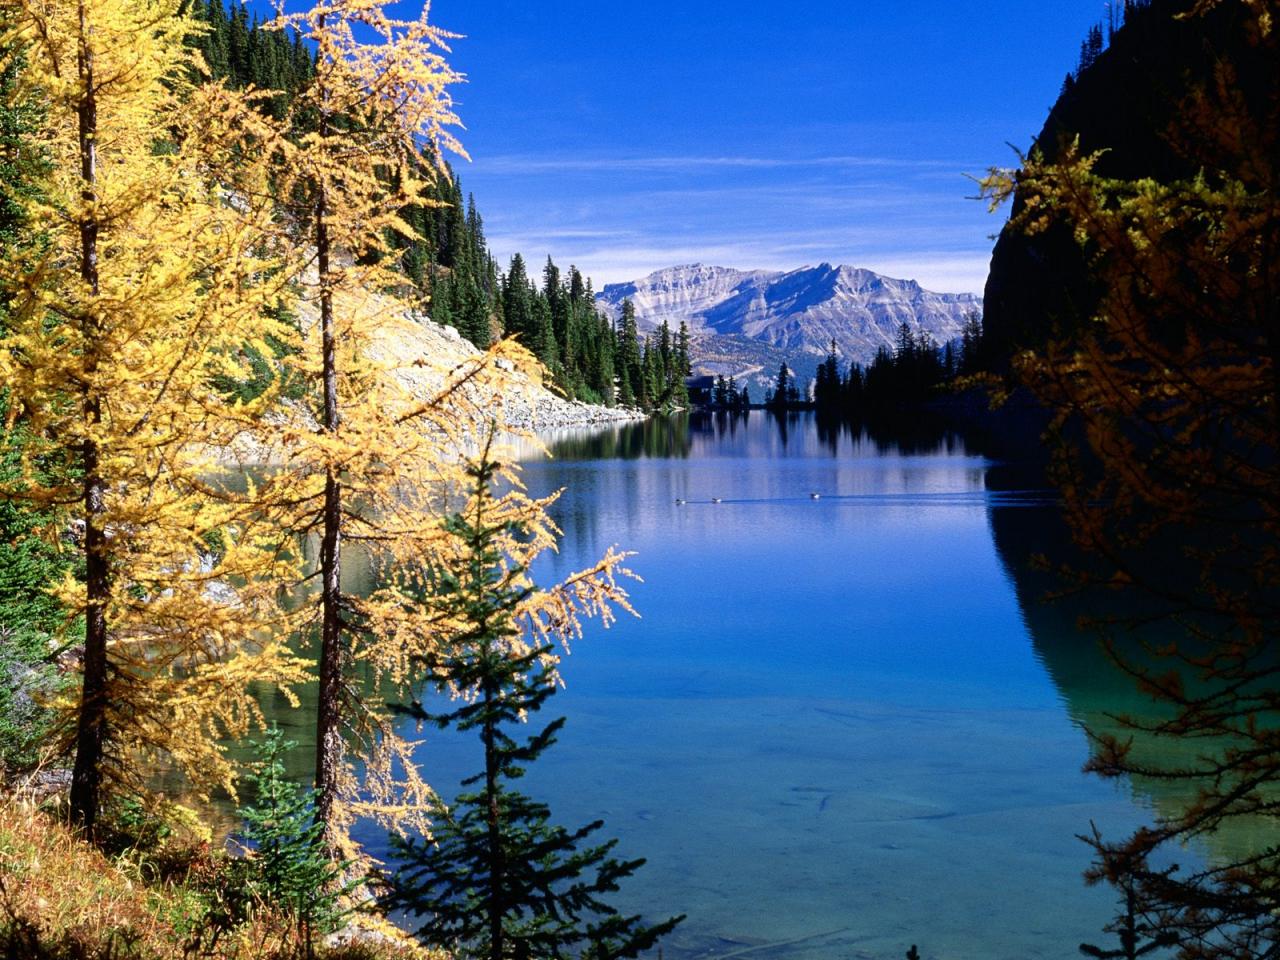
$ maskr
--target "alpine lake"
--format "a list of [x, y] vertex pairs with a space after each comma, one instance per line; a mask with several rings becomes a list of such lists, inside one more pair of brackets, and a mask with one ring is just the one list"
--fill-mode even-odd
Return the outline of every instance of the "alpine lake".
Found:
[[[618, 837], [617, 855], [648, 859], [609, 902], [655, 920], [682, 912], [688, 917], [661, 945], [670, 960], [901, 958], [914, 943], [926, 959], [995, 960], [1078, 956], [1080, 942], [1111, 944], [1101, 929], [1118, 911], [1115, 891], [1083, 884], [1091, 850], [1077, 836], [1097, 829], [1117, 839], [1181, 797], [1165, 783], [1102, 780], [1081, 770], [1090, 754], [1089, 730], [1116, 729], [1108, 715], [1151, 710], [1091, 633], [1077, 626], [1085, 599], [1048, 603], [1056, 582], [1032, 558], [1069, 544], [1053, 495], [1017, 452], [920, 423], [906, 435], [824, 426], [806, 412], [779, 417], [756, 409], [745, 416], [685, 415], [549, 437], [550, 455], [527, 459], [523, 478], [534, 495], [564, 489], [554, 509], [563, 545], [534, 572], [544, 586], [590, 564], [614, 543], [635, 553], [628, 565], [644, 580], [628, 585], [639, 619], [624, 615], [607, 631], [593, 621], [562, 663], [564, 686], [534, 723], [568, 717], [558, 742], [529, 771], [519, 788], [550, 806], [554, 821], [571, 828], [602, 818], [599, 839]], [[426, 777], [447, 800], [482, 766], [477, 739], [424, 729], [419, 757]], [[297, 743], [289, 768], [309, 780], [313, 740], [300, 711], [277, 698], [267, 710]], [[1186, 867], [1275, 837], [1265, 823], [1178, 853]], [[376, 857], [388, 849], [385, 834], [367, 825], [356, 836]]]

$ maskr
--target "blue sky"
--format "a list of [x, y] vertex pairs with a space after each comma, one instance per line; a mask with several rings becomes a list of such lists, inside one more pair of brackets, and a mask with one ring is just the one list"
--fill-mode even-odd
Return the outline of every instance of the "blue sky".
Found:
[[791, 268], [828, 260], [919, 280], [932, 290], [980, 292], [1000, 215], [989, 215], [966, 176], [1014, 159], [1007, 142], [1024, 147], [1041, 125], [1089, 26], [1103, 18], [1104, 0], [1001, 3], [966, 0], [813, 0], [682, 3], [665, 0], [616, 3], [573, 0], [539, 4], [509, 0], [434, 0], [431, 20], [466, 37], [453, 42], [452, 62], [469, 76], [454, 92], [471, 161], [457, 163], [464, 190], [475, 193], [492, 248], [503, 265], [517, 249], [536, 265], [550, 253], [562, 267], [574, 263], [600, 285], [638, 277], [663, 266], [696, 261], [743, 268]]

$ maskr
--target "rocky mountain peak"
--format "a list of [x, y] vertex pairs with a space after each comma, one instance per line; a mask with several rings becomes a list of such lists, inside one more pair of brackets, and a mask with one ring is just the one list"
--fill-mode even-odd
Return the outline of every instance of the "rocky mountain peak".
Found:
[[625, 298], [634, 302], [640, 330], [653, 330], [665, 320], [674, 328], [684, 321], [695, 337], [695, 360], [724, 355], [731, 348], [745, 359], [735, 368], [727, 361], [711, 371], [763, 378], [776, 370], [775, 362], [785, 362], [800, 374], [813, 369], [835, 340], [841, 358], [868, 364], [880, 347], [893, 347], [902, 323], [942, 344], [959, 336], [967, 313], [982, 310], [982, 298], [973, 294], [937, 293], [923, 289], [915, 280], [886, 277], [864, 268], [826, 262], [789, 271], [745, 270], [695, 263], [664, 268], [632, 282], [604, 286], [597, 299], [602, 308], [616, 316]]

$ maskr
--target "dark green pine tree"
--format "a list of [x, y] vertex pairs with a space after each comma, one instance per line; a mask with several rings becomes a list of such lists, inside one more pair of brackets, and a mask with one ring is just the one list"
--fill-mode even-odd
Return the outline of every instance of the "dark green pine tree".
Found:
[[462, 329], [455, 311], [456, 287], [448, 274], [441, 272], [434, 277], [431, 287], [430, 306], [430, 318], [436, 323], [443, 326], [453, 326]]
[[676, 366], [678, 376], [682, 378], [690, 376], [692, 372], [690, 341], [689, 331], [685, 322], [681, 321], [675, 344]]
[[222, 0], [192, 0], [192, 14], [206, 24], [206, 29], [189, 40], [200, 51], [212, 79], [226, 81], [231, 87], [242, 88], [252, 83], [262, 90], [279, 91], [265, 103], [265, 110], [277, 118], [285, 117], [289, 99], [309, 81], [314, 66], [309, 52], [296, 32], [285, 32], [266, 29], [256, 12], [251, 20], [244, 4], [232, 0], [229, 11]]
[[549, 255], [543, 270], [544, 283], [543, 288], [543, 296], [547, 301], [551, 315], [555, 339], [560, 349], [560, 357], [567, 363], [570, 358], [565, 356], [564, 349], [568, 332], [569, 314], [569, 300], [562, 284], [560, 271]]
[[619, 402], [626, 407], [641, 403], [644, 390], [643, 364], [634, 305], [630, 299], [624, 299], [617, 335], [617, 349], [615, 365], [619, 383]]
[[[488, 258], [488, 254], [482, 218], [478, 211], [473, 194], [468, 194], [468, 198], [466, 218], [466, 232], [470, 245], [469, 255], [470, 261], [479, 281], [483, 284], [483, 267]], [[493, 289], [485, 286], [483, 291], [487, 294], [493, 294]]]
[[526, 346], [531, 349], [557, 382], [562, 382], [558, 345], [556, 340], [551, 307], [546, 298], [536, 291], [531, 291], [530, 296], [532, 326], [524, 340]]
[[790, 371], [784, 362], [780, 366], [772, 396], [772, 402], [774, 406], [781, 408], [785, 407], [789, 401], [792, 388]]
[[689, 335], [686, 323], [682, 321], [672, 347], [673, 354], [672, 361], [672, 402], [674, 406], [683, 408], [688, 405], [689, 400], [686, 379], [692, 373]]
[[606, 960], [637, 956], [674, 927], [682, 917], [647, 926], [639, 916], [623, 916], [601, 900], [645, 861], [621, 861], [611, 856], [616, 841], [586, 842], [603, 824], [599, 820], [573, 831], [551, 824], [548, 807], [515, 790], [512, 785], [553, 743], [565, 720], [557, 719], [526, 739], [518, 740], [511, 733], [539, 711], [556, 690], [547, 660], [551, 645], [513, 645], [521, 631], [515, 620], [516, 608], [531, 592], [521, 567], [511, 563], [500, 548], [503, 537], [523, 534], [518, 522], [502, 519], [492, 494], [497, 468], [486, 451], [470, 470], [474, 483], [468, 507], [447, 519], [447, 530], [462, 546], [455, 568], [437, 571], [443, 622], [462, 624], [428, 666], [424, 682], [438, 693], [461, 689], [468, 696], [454, 709], [434, 713], [419, 702], [395, 708], [423, 722], [477, 734], [483, 747], [484, 770], [463, 782], [474, 790], [458, 796], [452, 811], [440, 811], [431, 841], [392, 837], [392, 860], [397, 868], [390, 880], [389, 907], [425, 919], [416, 934], [423, 943], [484, 960], [568, 960], [572, 957]]
[[197, 44], [203, 56], [212, 78], [226, 78], [230, 72], [230, 22], [222, 0], [210, 0], [209, 4], [197, 3], [195, 8], [208, 25], [208, 30], [198, 38]]
[[503, 281], [502, 300], [504, 331], [507, 335], [520, 337], [525, 346], [532, 350], [537, 348], [538, 344], [529, 342], [529, 336], [537, 334], [533, 313], [532, 295], [523, 257], [518, 253], [512, 257], [509, 269]]
[[859, 363], [851, 363], [847, 376], [843, 384], [842, 402], [844, 415], [850, 417], [857, 417], [865, 411], [866, 405], [865, 389], [866, 371]]
[[437, 207], [438, 223], [435, 252], [438, 264], [451, 269], [465, 270], [469, 265], [470, 242], [468, 237], [464, 205], [459, 181], [450, 168], [449, 176], [438, 178], [437, 189], [442, 206]]
[[491, 341], [489, 300], [475, 277], [468, 277], [460, 297], [460, 302], [456, 309], [456, 319], [460, 332], [477, 347], [483, 349], [489, 346]]
[[644, 406], [650, 409], [657, 409], [663, 406], [665, 402], [665, 392], [658, 346], [653, 337], [645, 337], [642, 359], [642, 365], [644, 389]]
[[231, 10], [228, 47], [229, 51], [228, 69], [230, 83], [237, 88], [246, 87], [252, 78], [252, 70], [250, 62], [250, 45], [248, 11], [244, 4], [232, 3]]
[[664, 318], [658, 329], [658, 346], [664, 390], [669, 390], [676, 378], [674, 345], [668, 321]]
[[568, 295], [570, 302], [575, 306], [590, 302], [583, 276], [575, 265], [570, 266]]
[[952, 341], [948, 341], [943, 348], [942, 357], [942, 371], [944, 379], [948, 380], [954, 377], [958, 370], [958, 360], [956, 348]]
[[295, 744], [285, 740], [278, 727], [272, 727], [258, 748], [258, 761], [244, 779], [254, 799], [237, 811], [244, 824], [239, 840], [252, 852], [238, 863], [244, 875], [236, 894], [283, 910], [295, 920], [309, 947], [314, 933], [325, 934], [337, 929], [345, 912], [339, 905], [341, 865], [334, 864], [320, 844], [324, 824], [316, 822], [312, 793], [288, 777], [283, 758]]
[[981, 313], [975, 310], [966, 314], [962, 334], [960, 356], [958, 360], [959, 372], [965, 375], [975, 374], [983, 370], [987, 359], [983, 354], [983, 326]]
[[723, 374], [718, 374], [715, 380], [712, 392], [712, 406], [719, 408], [725, 408], [728, 404], [727, 384]]
[[[587, 385], [598, 397], [601, 403], [612, 404], [618, 394], [615, 387], [617, 340], [612, 325], [604, 314], [595, 312], [594, 308], [587, 306], [583, 309], [589, 311], [588, 330], [595, 332], [586, 342], [590, 351], [587, 367]], [[586, 303], [590, 304], [594, 301], [588, 284]]]
[[836, 341], [832, 339], [826, 359], [817, 367], [814, 392], [815, 405], [819, 412], [826, 414], [833, 414], [837, 412], [841, 403], [842, 378], [839, 371]]

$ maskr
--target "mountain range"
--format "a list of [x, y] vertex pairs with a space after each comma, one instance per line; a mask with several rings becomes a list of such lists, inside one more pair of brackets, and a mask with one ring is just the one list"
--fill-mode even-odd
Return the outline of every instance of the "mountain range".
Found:
[[665, 268], [636, 281], [606, 285], [596, 297], [600, 306], [616, 318], [626, 298], [634, 303], [640, 331], [652, 331], [666, 320], [674, 331], [684, 321], [692, 336], [695, 373], [728, 374], [764, 386], [771, 382], [782, 361], [800, 378], [809, 378], [834, 341], [841, 359], [868, 364], [881, 347], [893, 348], [903, 322], [916, 334], [924, 332], [940, 345], [959, 336], [967, 313], [982, 310], [982, 298], [975, 294], [937, 293], [923, 289], [916, 281], [889, 278], [865, 269], [824, 263], [789, 271], [744, 270], [696, 264]]

